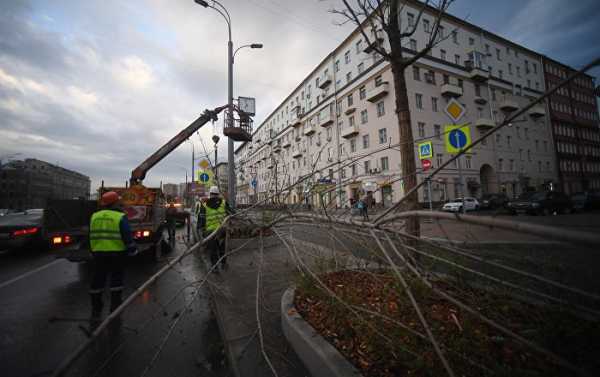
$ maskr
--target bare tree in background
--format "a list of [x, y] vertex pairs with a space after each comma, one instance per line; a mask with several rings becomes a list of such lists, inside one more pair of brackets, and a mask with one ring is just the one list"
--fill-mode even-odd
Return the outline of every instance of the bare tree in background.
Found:
[[[419, 59], [428, 54], [432, 48], [450, 35], [443, 35], [440, 28], [441, 20], [454, 0], [445, 0], [420, 2], [415, 0], [356, 0], [352, 6], [347, 0], [343, 0], [344, 9], [333, 9], [332, 13], [340, 15], [345, 19], [343, 23], [350, 22], [356, 24], [369, 48], [390, 63], [394, 82], [396, 112], [398, 121], [400, 140], [401, 170], [404, 177], [404, 192], [409, 191], [417, 185], [413, 135], [405, 74], [405, 70]], [[418, 49], [407, 54], [403, 49], [403, 42], [415, 34], [423, 14], [427, 8], [433, 8], [435, 12], [434, 19], [431, 23], [430, 33], [426, 44], [422, 49]], [[411, 23], [407, 25], [402, 25], [401, 12], [408, 3], [418, 8], [418, 13]], [[420, 236], [420, 228], [418, 219], [414, 217], [407, 221], [407, 232], [412, 235]], [[416, 190], [405, 201], [405, 209], [410, 211], [418, 208], [418, 198]], [[386, 33], [389, 41], [389, 49], [384, 45], [382, 31]]]

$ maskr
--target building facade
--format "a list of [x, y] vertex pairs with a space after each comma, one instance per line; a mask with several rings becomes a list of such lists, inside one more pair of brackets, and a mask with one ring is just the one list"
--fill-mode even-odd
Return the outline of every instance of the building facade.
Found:
[[[242, 144], [236, 151], [236, 165], [240, 171], [238, 175], [238, 203], [242, 204], [267, 198], [277, 192], [282, 194], [288, 203], [329, 204], [343, 207], [368, 191], [374, 191], [377, 203], [389, 205], [404, 196], [401, 173], [399, 146], [399, 130], [395, 113], [393, 79], [390, 66], [365, 41], [357, 29], [319, 64], [255, 131], [252, 142]], [[426, 56], [420, 59], [405, 72], [412, 122], [418, 182], [425, 178], [417, 152], [417, 143], [431, 141], [433, 146], [432, 168], [438, 167], [453, 155], [446, 150], [445, 126], [452, 123], [443, 110], [451, 99], [456, 99], [467, 111], [459, 123], [467, 124], [473, 140], [504, 120], [511, 113], [528, 104], [545, 90], [542, 56], [525, 48], [457, 18], [448, 15], [442, 22], [442, 41]], [[524, 191], [547, 188], [557, 181], [556, 160], [549, 117], [546, 104], [541, 104], [476, 147], [460, 161], [465, 184], [459, 180], [457, 164], [451, 165], [436, 176], [430, 191], [425, 187], [419, 191], [419, 200], [441, 202], [461, 195], [478, 196], [484, 193], [504, 192], [513, 197]], [[417, 31], [404, 47], [407, 57], [423, 48], [430, 35], [435, 16], [434, 9], [427, 9], [417, 26]], [[418, 20], [418, 4], [410, 1], [401, 14], [403, 25], [411, 25]], [[389, 49], [385, 33], [378, 31], [373, 37]], [[296, 182], [302, 182], [290, 190], [286, 188]]]
[[164, 194], [167, 198], [167, 200], [175, 200], [175, 199], [180, 197], [179, 192], [179, 186], [178, 184], [166, 183], [165, 185], [164, 183], [162, 189]]
[[[558, 175], [561, 190], [568, 194], [595, 189], [600, 189], [600, 131], [598, 119], [598, 107], [594, 91], [594, 79], [586, 74], [575, 79], [551, 96], [549, 102], [549, 110], [553, 133]], [[572, 68], [545, 57], [543, 63], [545, 79], [549, 89], [557, 86], [559, 82], [575, 72]]]
[[91, 182], [89, 177], [74, 171], [36, 159], [27, 159], [23, 161], [13, 161], [3, 166], [0, 171], [0, 208], [21, 209], [44, 208], [49, 199], [69, 199], [80, 198], [89, 199]]

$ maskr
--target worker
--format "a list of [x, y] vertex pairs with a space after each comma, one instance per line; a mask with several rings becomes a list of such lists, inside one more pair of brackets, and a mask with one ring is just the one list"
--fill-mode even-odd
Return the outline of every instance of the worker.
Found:
[[110, 312], [114, 311], [122, 302], [122, 295], [124, 275], [125, 257], [136, 255], [138, 250], [132, 236], [130, 227], [127, 217], [120, 208], [120, 197], [115, 191], [109, 191], [102, 195], [100, 204], [102, 208], [91, 216], [89, 235], [94, 268], [90, 291], [92, 310], [91, 327], [97, 326], [100, 322], [103, 306], [103, 301], [102, 297], [108, 276], [110, 275], [110, 289], [111, 295]]
[[169, 239], [169, 244], [174, 246], [175, 242], [176, 225], [176, 221], [178, 214], [177, 210], [175, 207], [174, 203], [170, 203], [168, 207], [166, 213], [167, 224]]
[[[200, 209], [199, 220], [199, 228], [202, 229], [202, 237], [205, 238], [221, 226], [227, 215], [232, 213], [226, 200], [222, 198], [218, 187], [212, 186], [209, 190], [209, 199], [204, 203]], [[213, 238], [207, 242], [206, 246], [210, 253], [211, 264], [216, 267], [214, 270], [217, 274], [219, 266], [215, 266], [221, 257], [221, 268], [227, 269], [227, 259], [224, 255], [224, 233], [221, 228], [219, 233]]]

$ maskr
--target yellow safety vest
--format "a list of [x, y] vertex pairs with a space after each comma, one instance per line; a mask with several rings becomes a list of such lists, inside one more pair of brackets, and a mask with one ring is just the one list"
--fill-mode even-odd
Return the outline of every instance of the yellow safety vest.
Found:
[[126, 250], [126, 246], [122, 239], [120, 231], [120, 222], [123, 216], [126, 216], [121, 212], [110, 210], [101, 210], [92, 215], [90, 223], [90, 245], [92, 253], [101, 252], [123, 252]]
[[211, 232], [215, 230], [221, 225], [224, 220], [226, 216], [226, 207], [225, 200], [222, 200], [218, 208], [214, 209], [207, 205], [205, 206], [206, 212], [205, 211], [206, 221], [205, 230]]

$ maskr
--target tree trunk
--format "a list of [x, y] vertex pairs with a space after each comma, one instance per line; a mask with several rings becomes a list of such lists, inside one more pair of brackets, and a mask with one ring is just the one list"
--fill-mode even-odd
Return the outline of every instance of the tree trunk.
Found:
[[[411, 119], [406, 82], [404, 73], [405, 69], [400, 63], [391, 61], [391, 66], [394, 82], [395, 100], [400, 139], [400, 149], [401, 173], [403, 177], [404, 187], [404, 192], [408, 192], [417, 185], [414, 145], [414, 141], [412, 132]], [[418, 218], [414, 217], [407, 220], [406, 229], [408, 234], [418, 237], [420, 236], [420, 224]], [[418, 206], [418, 196], [416, 190], [405, 199], [405, 210], [416, 210]]]

